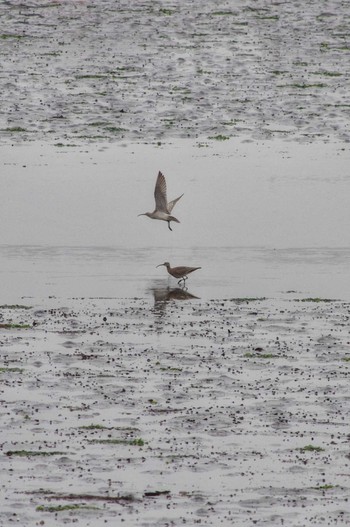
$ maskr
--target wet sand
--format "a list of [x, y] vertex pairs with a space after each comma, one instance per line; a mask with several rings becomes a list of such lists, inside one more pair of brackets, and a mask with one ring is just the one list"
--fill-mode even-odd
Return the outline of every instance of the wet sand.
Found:
[[332, 0], [320, 4], [319, 0], [278, 2], [244, 0], [233, 5], [223, 0], [199, 3], [188, 0], [172, 3], [147, 0], [141, 2], [33, 0], [29, 3], [11, 0], [0, 5], [2, 28], [0, 36], [2, 69], [0, 94], [2, 142], [44, 140], [58, 145], [126, 139], [147, 142], [179, 138], [223, 139], [247, 134], [255, 139], [288, 138], [309, 142], [316, 138], [349, 140], [349, 14], [347, 2]]
[[19, 306], [1, 307], [2, 339], [1, 356], [2, 402], [1, 419], [2, 525], [59, 525], [75, 522], [84, 525], [197, 525], [345, 525], [349, 523], [349, 412], [348, 395], [350, 351], [348, 325], [350, 303], [291, 297], [282, 299], [230, 299], [205, 302], [166, 289], [153, 300], [88, 298], [43, 300], [25, 308]]

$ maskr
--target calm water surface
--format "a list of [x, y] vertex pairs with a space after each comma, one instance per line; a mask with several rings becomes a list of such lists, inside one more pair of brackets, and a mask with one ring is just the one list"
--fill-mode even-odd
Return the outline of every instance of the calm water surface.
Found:
[[[0, 253], [3, 301], [12, 301], [19, 296], [106, 296], [119, 297], [148, 296], [161, 287], [168, 287], [168, 279], [164, 268], [155, 269], [158, 264], [168, 260], [173, 265], [202, 266], [189, 280], [189, 291], [200, 298], [277, 295], [290, 290], [306, 295], [348, 298], [350, 289], [349, 259], [350, 183], [348, 176], [349, 150], [343, 143], [303, 145], [285, 142], [247, 142], [237, 140], [213, 147], [187, 141], [178, 141], [163, 146], [130, 144], [123, 146], [115, 146], [63, 149], [37, 144], [1, 148], [4, 171], [0, 220], [2, 227]], [[140, 212], [153, 211], [155, 181], [159, 168], [166, 174], [169, 200], [185, 193], [174, 210], [181, 223], [175, 224], [171, 233], [165, 223], [138, 216]], [[177, 281], [170, 279], [169, 287], [175, 286]]]
[[[176, 280], [167, 275], [165, 268], [156, 268], [156, 264], [162, 262], [158, 255], [165, 249], [157, 248], [123, 249], [115, 247], [76, 247], [0, 246], [0, 261], [2, 286], [1, 303], [17, 301], [24, 297], [107, 297], [128, 298], [132, 297], [151, 298], [167, 298], [177, 284]], [[191, 275], [186, 292], [202, 299], [246, 297], [279, 297], [287, 294], [293, 298], [306, 296], [335, 298], [350, 300], [350, 276], [349, 267], [350, 249], [282, 249], [219, 247], [195, 248], [174, 248], [170, 253], [176, 263], [175, 254], [180, 252], [185, 262], [201, 265], [202, 269]]]

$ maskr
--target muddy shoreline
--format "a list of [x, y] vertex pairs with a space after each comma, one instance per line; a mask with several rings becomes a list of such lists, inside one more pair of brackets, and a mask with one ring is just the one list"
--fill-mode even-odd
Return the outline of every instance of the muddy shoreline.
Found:
[[2, 382], [2, 492], [4, 499], [0, 519], [2, 525], [35, 525], [43, 520], [47, 526], [76, 521], [85, 525], [126, 524], [131, 526], [196, 524], [279, 525], [314, 525], [347, 524], [349, 520], [348, 382], [350, 373], [348, 332], [349, 304], [325, 299], [232, 299], [211, 301], [162, 299], [155, 304], [142, 300], [94, 299], [47, 299], [30, 306], [2, 306], [1, 378]]
[[3, 29], [0, 35], [2, 72], [0, 80], [1, 140], [8, 144], [42, 139], [58, 146], [125, 140], [160, 142], [175, 138], [186, 138], [219, 141], [245, 135], [255, 139], [283, 138], [309, 142], [316, 139], [349, 141], [348, 59], [349, 55], [349, 14], [346, 2], [330, 1], [323, 7], [318, 1], [294, 2], [243, 1], [233, 7], [223, 0], [215, 2], [162, 2], [147, 0], [140, 2], [38, 0], [25, 3], [10, 0], [1, 4], [0, 13]]

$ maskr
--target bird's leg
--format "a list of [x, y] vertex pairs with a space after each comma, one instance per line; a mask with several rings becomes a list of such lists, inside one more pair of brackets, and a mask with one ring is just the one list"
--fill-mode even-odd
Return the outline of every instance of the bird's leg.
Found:
[[170, 221], [168, 221], [168, 226], [169, 230], [173, 231], [172, 230], [170, 225]]
[[189, 277], [185, 276], [181, 278], [178, 282], [179, 286], [181, 283], [182, 282], [183, 282], [182, 284], [182, 288], [185, 289], [187, 289], [186, 284], [186, 279]]

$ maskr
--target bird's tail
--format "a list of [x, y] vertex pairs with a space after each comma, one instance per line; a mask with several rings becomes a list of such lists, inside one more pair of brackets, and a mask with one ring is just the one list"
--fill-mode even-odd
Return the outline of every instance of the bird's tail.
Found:
[[167, 205], [168, 210], [169, 214], [171, 213], [175, 205], [180, 199], [184, 194], [182, 194], [182, 195], [175, 199], [169, 202]]

